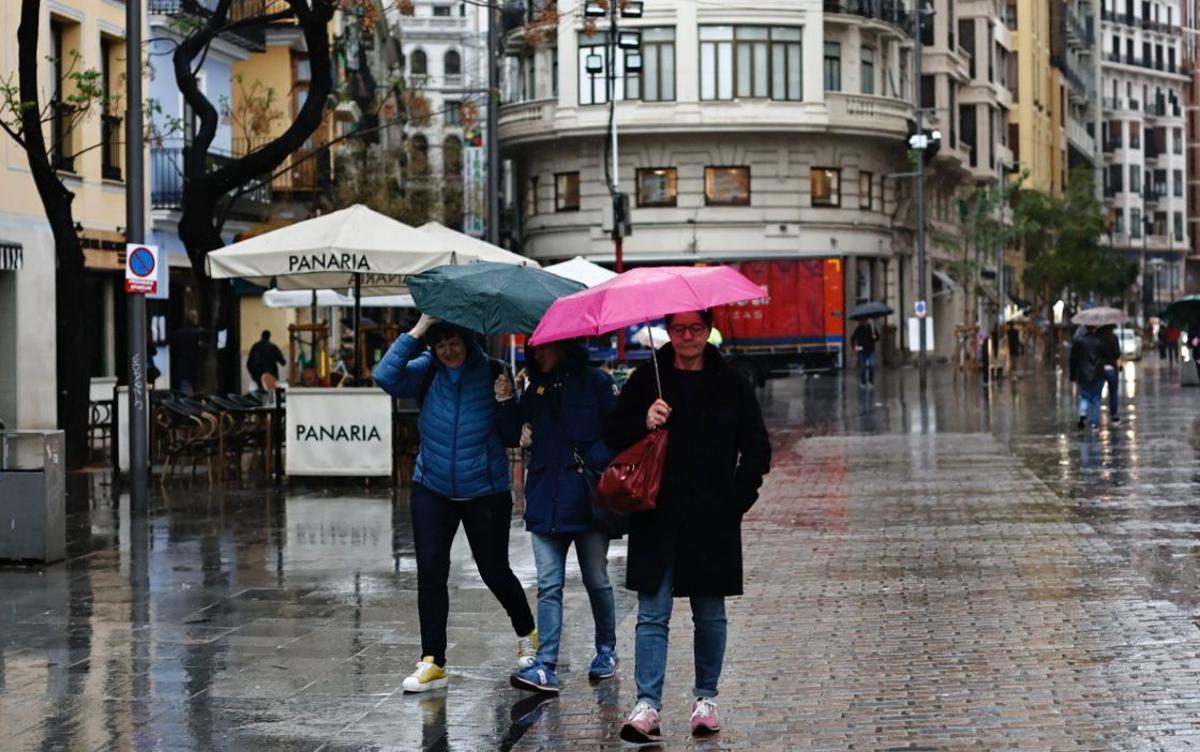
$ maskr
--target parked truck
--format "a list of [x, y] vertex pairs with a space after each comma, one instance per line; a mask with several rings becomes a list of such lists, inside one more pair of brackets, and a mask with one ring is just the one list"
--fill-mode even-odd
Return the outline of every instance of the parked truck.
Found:
[[715, 310], [715, 324], [723, 336], [722, 350], [730, 359], [732, 366], [755, 384], [760, 386], [773, 375], [785, 373], [799, 365], [809, 368], [830, 368], [842, 365], [845, 331], [843, 280], [843, 266], [840, 258], [756, 260], [727, 263], [766, 289], [766, 297], [757, 300], [720, 307]]

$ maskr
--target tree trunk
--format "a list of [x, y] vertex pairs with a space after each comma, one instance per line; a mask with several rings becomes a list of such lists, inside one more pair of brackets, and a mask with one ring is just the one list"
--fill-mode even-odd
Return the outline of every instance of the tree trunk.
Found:
[[83, 250], [75, 228], [72, 206], [74, 195], [60, 180], [50, 159], [42, 128], [38, 80], [38, 71], [42, 60], [37, 52], [40, 26], [40, 0], [22, 0], [18, 36], [18, 70], [20, 101], [34, 104], [21, 110], [21, 122], [27, 160], [55, 242], [56, 268], [56, 350], [57, 426], [65, 432], [66, 460], [68, 469], [76, 469], [86, 464], [90, 367], [87, 356], [88, 345], [84, 335], [83, 319], [90, 307], [85, 299]]
[[178, 234], [187, 251], [203, 303], [202, 320], [209, 326], [209, 353], [204, 370], [206, 384], [210, 390], [222, 383], [237, 383], [217, 365], [221, 360], [216, 346], [219, 331], [227, 329], [226, 347], [239, 348], [231, 323], [236, 321], [235, 310], [236, 301], [228, 282], [207, 283], [205, 263], [207, 253], [223, 247], [219, 202], [242, 187], [272, 175], [286, 159], [301, 149], [323, 121], [327, 101], [333, 90], [332, 61], [329, 47], [328, 26], [335, 7], [326, 0], [288, 0], [306, 40], [311, 69], [310, 89], [295, 119], [281, 135], [261, 147], [212, 171], [208, 169], [209, 151], [219, 123], [219, 113], [201, 90], [193, 73], [196, 59], [206, 52], [228, 13], [230, 0], [221, 0], [207, 25], [181, 42], [172, 55], [175, 78], [182, 95], [198, 119], [198, 127], [193, 142], [188, 145], [184, 160], [185, 176]]

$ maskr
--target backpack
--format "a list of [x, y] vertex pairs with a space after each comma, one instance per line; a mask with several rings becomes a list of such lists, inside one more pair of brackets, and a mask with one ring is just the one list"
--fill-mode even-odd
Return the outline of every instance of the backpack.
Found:
[[[436, 375], [436, 364], [431, 362], [431, 367], [426, 371], [419, 389], [417, 399], [418, 407], [423, 406], [424, 401]], [[489, 357], [488, 361], [493, 383], [501, 373], [508, 373], [508, 368], [505, 362]]]

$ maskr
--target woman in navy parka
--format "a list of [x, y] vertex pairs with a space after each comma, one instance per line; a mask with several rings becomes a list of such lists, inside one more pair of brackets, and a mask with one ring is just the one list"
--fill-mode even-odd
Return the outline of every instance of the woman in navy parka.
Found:
[[612, 677], [616, 670], [614, 594], [607, 574], [608, 533], [592, 504], [592, 484], [613, 456], [601, 437], [606, 417], [617, 405], [617, 390], [611, 376], [588, 365], [586, 350], [577, 343], [555, 342], [526, 350], [530, 381], [521, 398], [522, 444], [532, 450], [525, 486], [527, 529], [531, 535], [538, 577], [538, 622], [540, 643], [535, 663], [512, 674], [512, 684], [519, 688], [547, 692], [559, 691], [556, 669], [561, 631], [565, 560], [573, 543], [590, 601], [595, 627], [596, 653], [588, 673], [593, 681]]
[[474, 342], [470, 332], [423, 315], [411, 332], [399, 336], [374, 371], [374, 381], [393, 397], [418, 399], [421, 406], [418, 420], [420, 443], [411, 495], [411, 502], [418, 575], [418, 604], [423, 656], [415, 672], [402, 683], [406, 692], [421, 692], [445, 686], [450, 548], [460, 523], [465, 529], [470, 548], [483, 581], [503, 606], [518, 637], [517, 667], [532, 665], [537, 648], [537, 633], [524, 590], [509, 566], [508, 545], [513, 505], [505, 444], [516, 444], [516, 429], [503, 430], [518, 423], [511, 379]]

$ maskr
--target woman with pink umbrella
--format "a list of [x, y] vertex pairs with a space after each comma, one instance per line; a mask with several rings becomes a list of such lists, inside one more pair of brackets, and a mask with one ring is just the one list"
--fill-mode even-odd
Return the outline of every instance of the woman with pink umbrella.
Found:
[[742, 594], [741, 516], [755, 503], [764, 476], [769, 470], [771, 447], [753, 387], [731, 369], [717, 348], [707, 343], [713, 325], [711, 306], [764, 297], [763, 291], [729, 267], [634, 269], [599, 287], [560, 299], [549, 310], [533, 340], [553, 339], [552, 331], [579, 331], [568, 336], [596, 333], [665, 316], [670, 342], [631, 375], [607, 424], [604, 439], [613, 450], [624, 450], [663, 426], [670, 430], [661, 484], [654, 509], [631, 515], [626, 586], [640, 594], [635, 641], [636, 704], [621, 729], [621, 738], [636, 743], [658, 742], [673, 597], [689, 597], [693, 613], [695, 668], [691, 722], [693, 733], [700, 735], [720, 730], [716, 699], [726, 643], [725, 598]]

